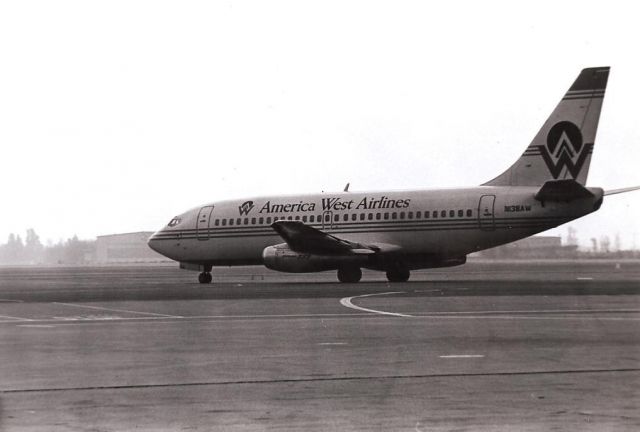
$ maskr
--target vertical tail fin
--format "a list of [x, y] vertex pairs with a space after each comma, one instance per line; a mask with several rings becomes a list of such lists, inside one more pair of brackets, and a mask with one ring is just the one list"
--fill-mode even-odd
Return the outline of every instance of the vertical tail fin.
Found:
[[550, 180], [563, 180], [572, 179], [584, 185], [586, 181], [609, 72], [609, 66], [583, 69], [573, 84], [522, 155], [510, 168], [494, 179], [484, 184], [490, 186], [539, 186]]

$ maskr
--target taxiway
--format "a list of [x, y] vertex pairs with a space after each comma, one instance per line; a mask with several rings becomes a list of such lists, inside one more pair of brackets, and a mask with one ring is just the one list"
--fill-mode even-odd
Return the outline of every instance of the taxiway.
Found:
[[417, 273], [408, 284], [388, 284], [376, 273], [366, 273], [362, 283], [350, 285], [333, 283], [334, 275], [282, 275], [255, 268], [220, 270], [216, 283], [205, 287], [195, 282], [194, 274], [171, 267], [0, 269], [0, 430], [363, 430], [548, 430], [553, 429], [640, 430], [640, 263], [593, 262], [575, 263], [471, 263], [461, 268]]

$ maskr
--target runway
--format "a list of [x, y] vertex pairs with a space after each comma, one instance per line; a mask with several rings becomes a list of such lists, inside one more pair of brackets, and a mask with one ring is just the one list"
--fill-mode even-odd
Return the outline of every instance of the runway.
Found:
[[366, 272], [361, 284], [335, 284], [335, 274], [283, 275], [259, 268], [214, 269], [214, 284], [205, 287], [195, 282], [195, 273], [167, 267], [0, 269], [0, 430], [58, 431], [81, 430], [408, 430], [412, 431], [479, 430], [640, 430], [640, 262], [587, 261], [578, 263], [471, 263], [459, 268], [415, 273], [409, 283], [388, 284], [380, 274]]

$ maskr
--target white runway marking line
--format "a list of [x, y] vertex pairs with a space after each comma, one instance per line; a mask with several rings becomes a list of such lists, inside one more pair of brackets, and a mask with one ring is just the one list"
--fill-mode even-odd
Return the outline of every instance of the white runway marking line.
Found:
[[494, 315], [517, 314], [578, 314], [582, 313], [586, 314], [597, 313], [640, 313], [640, 309], [538, 309], [526, 310], [523, 309], [519, 310], [488, 310], [466, 311], [436, 312], [411, 312], [419, 316], [420, 313], [424, 313], [424, 316], [431, 315]]
[[121, 309], [107, 308], [103, 307], [86, 305], [65, 303], [57, 302], [53, 302], [53, 304], [61, 305], [80, 308], [85, 308], [108, 311], [126, 313], [139, 314], [170, 318], [183, 318], [185, 317], [174, 315], [162, 314], [158, 313], [146, 312], [127, 310]]
[[349, 343], [343, 342], [323, 342], [325, 343], [320, 343], [317, 345], [326, 346], [335, 346], [342, 345], [346, 345]]
[[184, 322], [192, 322], [209, 323], [227, 319], [234, 320], [253, 321], [261, 319], [287, 319], [291, 318], [310, 319], [349, 319], [378, 318], [368, 313], [336, 313], [334, 314], [289, 314], [283, 315], [279, 314], [271, 315], [215, 315], [193, 316], [154, 316], [128, 317], [92, 318], [85, 316], [73, 316], [33, 319], [22, 319], [0, 320], [0, 324], [15, 323], [22, 321], [27, 321], [39, 323], [55, 323], [57, 327], [63, 325], [90, 324], [119, 323], [131, 323], [172, 324]]
[[401, 317], [414, 317], [411, 315], [383, 311], [365, 308], [352, 304], [352, 300], [357, 298], [361, 298], [394, 294], [403, 294], [406, 292], [386, 292], [380, 293], [368, 294], [350, 297], [340, 299], [340, 304], [348, 308], [354, 309], [366, 312], [382, 315]]
[[475, 320], [479, 319], [490, 320], [568, 320], [589, 321], [587, 320], [596, 321], [640, 321], [640, 318], [612, 317], [575, 316], [577, 315], [569, 316], [520, 316], [498, 315], [494, 316], [486, 315], [467, 315], [463, 316], [429, 315], [414, 316], [414, 318], [433, 319], [468, 319]]
[[20, 324], [22, 325], [17, 325], [17, 327], [21, 327], [38, 328], [53, 328], [56, 326], [52, 325], [34, 324]]
[[484, 355], [476, 354], [462, 354], [458, 355], [442, 355], [438, 357], [446, 359], [462, 358], [466, 359], [467, 358], [482, 358], [486, 357]]
[[582, 281], [586, 281], [593, 280], [595, 279], [592, 277], [577, 277], [576, 280]]
[[0, 315], [0, 318], [4, 318], [16, 321], [33, 321], [32, 319], [17, 317], [5, 315]]

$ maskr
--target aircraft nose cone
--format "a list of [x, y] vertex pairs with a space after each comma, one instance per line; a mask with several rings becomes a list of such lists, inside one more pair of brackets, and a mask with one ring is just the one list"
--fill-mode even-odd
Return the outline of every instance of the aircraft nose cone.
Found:
[[155, 233], [148, 238], [147, 243], [150, 248], [156, 252], [166, 256], [161, 245], [161, 240], [159, 239], [159, 235], [161, 232], [161, 230]]

